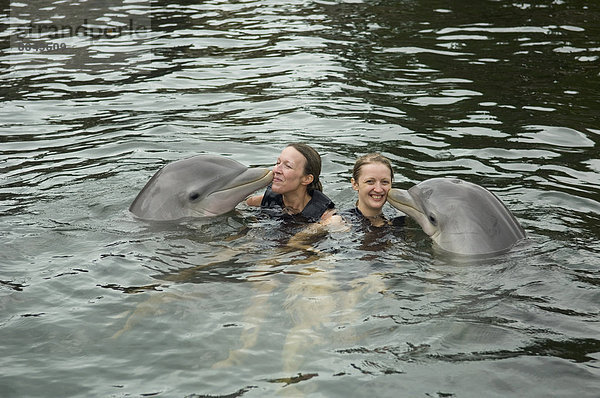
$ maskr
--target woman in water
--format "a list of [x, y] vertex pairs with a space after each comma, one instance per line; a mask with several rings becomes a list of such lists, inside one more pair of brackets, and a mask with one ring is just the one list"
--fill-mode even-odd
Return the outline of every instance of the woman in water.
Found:
[[[266, 190], [264, 194], [250, 197], [246, 202], [249, 206], [259, 206], [266, 212], [282, 218], [300, 222], [301, 231], [297, 231], [298, 224], [290, 222], [292, 229], [283, 250], [300, 250], [309, 253], [307, 259], [309, 263], [313, 262], [317, 252], [313, 247], [315, 239], [319, 239], [323, 224], [328, 224], [334, 219], [339, 219], [339, 216], [334, 216], [334, 203], [322, 193], [322, 186], [319, 180], [321, 169], [321, 158], [317, 151], [308, 145], [300, 143], [292, 143], [282, 150], [273, 169], [274, 178], [272, 183]], [[214, 364], [213, 368], [227, 367], [239, 363], [249, 349], [255, 345], [259, 334], [262, 320], [268, 316], [270, 294], [279, 284], [277, 279], [269, 277], [253, 285], [257, 291], [252, 297], [250, 305], [244, 314], [245, 324], [254, 326], [243, 329], [241, 336], [241, 348], [229, 350], [229, 357]], [[296, 352], [296, 348], [302, 346], [294, 343], [295, 334], [292, 333], [291, 342], [285, 342], [288, 350], [284, 349], [284, 358], [294, 358], [293, 354], [285, 355], [287, 351]], [[264, 265], [278, 265], [276, 258]], [[291, 286], [299, 286], [300, 282], [292, 283]], [[303, 262], [299, 261], [300, 267]]]
[[[315, 336], [323, 325], [337, 320], [345, 324], [357, 324], [361, 313], [354, 308], [356, 304], [364, 294], [372, 294], [386, 289], [381, 276], [375, 273], [354, 278], [346, 283], [353, 288], [341, 290], [336, 287], [335, 273], [329, 272], [336, 264], [335, 258], [316, 262], [315, 257], [309, 257], [309, 267], [304, 267], [305, 262], [297, 262], [302, 268], [297, 277], [289, 282], [286, 278], [285, 292], [287, 296], [285, 307], [294, 323], [287, 336], [282, 351], [284, 371], [290, 374], [297, 373], [303, 361], [303, 352], [315, 345]], [[298, 236], [308, 236], [333, 220], [339, 220], [340, 227], [349, 232], [348, 224], [338, 215], [333, 215], [333, 203], [321, 193], [318, 178], [320, 171], [320, 159], [315, 150], [303, 144], [291, 144], [282, 151], [273, 170], [275, 179], [264, 195], [251, 197], [247, 201], [248, 205], [261, 206], [266, 209], [281, 208], [285, 214], [302, 215], [313, 221], [328, 220], [305, 226], [303, 231], [294, 235], [286, 244], [294, 248], [312, 249], [310, 244], [298, 246]], [[341, 215], [354, 225], [382, 226], [389, 223], [383, 216], [382, 209], [392, 182], [393, 172], [389, 161], [381, 155], [369, 154], [358, 159], [354, 167], [352, 185], [358, 193], [358, 200], [355, 208]], [[230, 350], [227, 358], [214, 364], [213, 368], [217, 368], [239, 364], [249, 349], [255, 345], [260, 333], [261, 320], [268, 316], [271, 293], [278, 285], [278, 280], [271, 277], [254, 285], [259, 293], [253, 295], [251, 304], [244, 314], [245, 324], [250, 325], [241, 332], [241, 348]], [[361, 249], [375, 252], [383, 248], [388, 239], [380, 240], [380, 235], [386, 238], [387, 228], [373, 228], [361, 242]], [[294, 262], [285, 265], [291, 270]], [[341, 320], [337, 319], [338, 314], [343, 314]]]
[[259, 195], [248, 198], [246, 203], [251, 206], [260, 206], [264, 209], [273, 209], [286, 215], [293, 215], [296, 219], [300, 218], [310, 222], [326, 221], [334, 214], [334, 203], [322, 193], [322, 187], [319, 177], [321, 170], [321, 158], [317, 151], [308, 145], [300, 143], [292, 143], [282, 150], [273, 169], [274, 178], [272, 183], [267, 189], [263, 195]]
[[353, 170], [351, 181], [353, 189], [358, 192], [358, 198], [355, 208], [345, 211], [342, 215], [350, 221], [368, 221], [373, 227], [381, 227], [385, 225], [402, 225], [405, 217], [397, 217], [391, 220], [387, 220], [383, 213], [383, 207], [386, 202], [388, 193], [392, 186], [393, 176], [393, 170], [390, 161], [382, 155], [377, 153], [371, 153], [360, 157], [356, 161]]

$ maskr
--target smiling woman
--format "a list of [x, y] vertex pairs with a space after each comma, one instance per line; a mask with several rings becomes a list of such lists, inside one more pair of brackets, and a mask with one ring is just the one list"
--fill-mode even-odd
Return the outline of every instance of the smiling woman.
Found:
[[281, 210], [282, 215], [295, 216], [294, 218], [303, 218], [310, 223], [328, 219], [333, 215], [334, 203], [322, 193], [322, 186], [319, 180], [321, 169], [321, 158], [317, 151], [308, 145], [300, 143], [293, 143], [284, 148], [278, 158], [273, 170], [274, 175], [272, 184], [267, 189], [263, 195], [253, 196], [246, 201], [249, 206], [259, 206], [270, 209]]
[[353, 176], [351, 179], [353, 189], [358, 192], [358, 198], [355, 208], [344, 212], [350, 218], [358, 218], [362, 220], [368, 220], [371, 225], [379, 227], [390, 223], [385, 218], [383, 214], [383, 207], [386, 202], [388, 193], [392, 187], [393, 175], [393, 170], [390, 161], [382, 155], [377, 153], [372, 153], [359, 157], [356, 161], [353, 170]]
[[[598, 108], [600, 44], [600, 1], [396, 1], [224, 0], [46, 1], [4, 1], [0, 21], [10, 21], [0, 36], [0, 103], [0, 397], [166, 396], [171, 397], [396, 397], [432, 397], [509, 396], [597, 398], [600, 384], [600, 173]], [[448, 194], [419, 184], [438, 176], [474, 182], [497, 194], [525, 229], [528, 238], [506, 253], [465, 258], [442, 251], [406, 210], [406, 226], [375, 226], [359, 212], [344, 218], [344, 229], [331, 225], [309, 239], [299, 240], [297, 234], [323, 226], [279, 209], [239, 205], [219, 217], [195, 217], [251, 195], [263, 195], [270, 182], [242, 193], [246, 166], [268, 165], [278, 173], [271, 191], [292, 213], [294, 205], [282, 190], [291, 171], [275, 162], [289, 142], [306, 142], [321, 154], [322, 171], [299, 169], [319, 180], [338, 211], [362, 206], [363, 181], [355, 177], [361, 191], [351, 190], [352, 167], [360, 155], [377, 151], [393, 162], [394, 178], [386, 200], [391, 205], [397, 188], [431, 196], [420, 204], [429, 220], [448, 235], [446, 214], [463, 226], [491, 218], [489, 210], [476, 218], [448, 209]], [[198, 174], [178, 162], [203, 152], [244, 164]], [[167, 166], [147, 189], [130, 213], [126, 209], [161, 165]], [[135, 212], [143, 208], [142, 216], [185, 218], [176, 222], [141, 222]], [[122, 36], [97, 37], [99, 28], [123, 28]], [[385, 204], [382, 213], [393, 223], [401, 213]], [[451, 241], [476, 242], [483, 233]], [[455, 202], [473, 209], [482, 200]], [[68, 27], [54, 36], [47, 26]], [[373, 189], [373, 209], [382, 192]]]

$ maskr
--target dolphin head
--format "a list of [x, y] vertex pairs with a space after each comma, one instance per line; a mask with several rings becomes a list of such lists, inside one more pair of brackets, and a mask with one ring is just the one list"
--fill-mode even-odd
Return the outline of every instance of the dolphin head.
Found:
[[407, 190], [391, 189], [388, 195], [388, 203], [413, 218], [441, 249], [453, 253], [471, 255], [496, 253], [510, 249], [517, 241], [525, 237], [524, 231], [512, 214], [496, 196], [483, 187], [457, 179], [435, 178], [421, 182]]
[[165, 166], [154, 175], [140, 192], [129, 208], [134, 215], [142, 219], [162, 221], [173, 220], [189, 217], [207, 217], [216, 216], [230, 211], [241, 201], [251, 193], [269, 184], [272, 179], [272, 173], [269, 169], [257, 168], [248, 168], [236, 161], [225, 157], [210, 155], [199, 155], [194, 157], [173, 162]]

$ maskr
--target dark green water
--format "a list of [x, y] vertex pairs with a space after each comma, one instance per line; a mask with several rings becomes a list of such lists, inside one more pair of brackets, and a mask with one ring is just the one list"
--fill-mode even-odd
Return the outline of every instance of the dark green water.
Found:
[[[0, 18], [0, 396], [5, 397], [236, 397], [296, 396], [325, 397], [597, 397], [600, 386], [600, 227], [600, 117], [600, 3], [593, 1], [368, 1], [44, 2], [2, 2]], [[314, 243], [321, 254], [282, 248], [285, 233], [244, 206], [222, 217], [176, 225], [150, 225], [133, 219], [126, 209], [146, 181], [162, 164], [202, 152], [230, 156], [249, 166], [271, 166], [282, 148], [291, 141], [309, 142], [322, 153], [324, 190], [344, 210], [356, 201], [348, 180], [356, 156], [378, 150], [393, 160], [398, 188], [436, 176], [456, 176], [489, 187], [507, 204], [528, 232], [529, 239], [509, 254], [459, 263], [437, 252], [416, 224], [382, 237], [333, 232]], [[225, 364], [231, 349], [236, 359]]]

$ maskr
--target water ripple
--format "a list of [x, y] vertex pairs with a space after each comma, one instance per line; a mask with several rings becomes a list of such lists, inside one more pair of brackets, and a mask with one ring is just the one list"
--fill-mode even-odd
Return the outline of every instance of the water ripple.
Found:
[[[558, 1], [437, 4], [408, 1], [208, 1], [197, 4], [162, 1], [91, 5], [87, 2], [52, 2], [40, 8], [27, 1], [13, 2], [0, 12], [0, 65], [0, 235], [2, 239], [0, 283], [0, 334], [5, 347], [2, 386], [11, 395], [44, 396], [60, 391], [61, 395], [86, 396], [162, 394], [172, 396], [250, 395], [259, 389], [267, 395], [317, 391], [326, 396], [394, 394], [400, 384], [410, 396], [468, 395], [479, 390], [498, 397], [517, 390], [539, 395], [583, 396], [597, 396], [598, 272], [600, 198], [598, 107], [598, 5]], [[430, 239], [413, 223], [374, 252], [355, 234], [331, 235], [315, 244], [322, 254], [280, 250], [286, 235], [245, 207], [219, 219], [166, 226], [146, 224], [132, 218], [126, 210], [140, 188], [164, 163], [203, 152], [231, 156], [248, 165], [270, 166], [283, 146], [291, 141], [307, 141], [322, 153], [324, 189], [342, 209], [353, 206], [356, 197], [348, 182], [356, 156], [379, 150], [393, 161], [397, 187], [406, 188], [429, 177], [459, 177], [488, 187], [505, 202], [528, 231], [528, 239], [508, 254], [463, 263], [444, 258], [432, 248]], [[242, 355], [226, 371], [211, 368], [239, 349]], [[28, 43], [20, 42], [19, 30], [31, 30]], [[87, 29], [69, 35], [69, 27]], [[60, 35], [47, 27], [61, 26]]]

